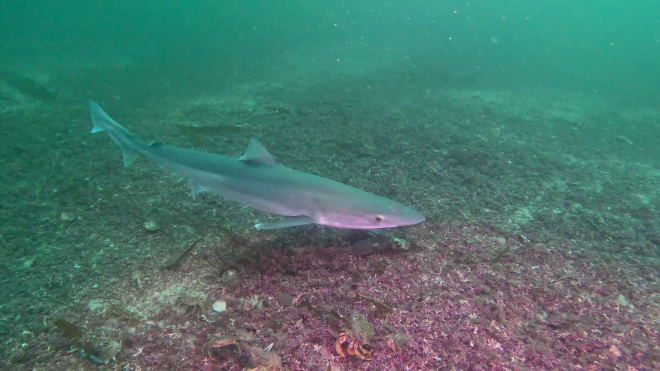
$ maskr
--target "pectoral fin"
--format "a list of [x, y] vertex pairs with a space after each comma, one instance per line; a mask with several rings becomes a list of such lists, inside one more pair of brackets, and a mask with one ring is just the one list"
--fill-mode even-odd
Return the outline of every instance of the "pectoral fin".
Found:
[[295, 217], [288, 217], [275, 222], [255, 224], [255, 228], [260, 229], [274, 229], [290, 227], [316, 223], [313, 218], [306, 216], [297, 216]]
[[115, 138], [115, 135], [111, 134], [110, 133], [110, 137], [113, 138], [120, 148], [122, 152], [123, 156], [123, 161], [124, 167], [129, 167], [135, 162], [137, 155], [135, 151], [131, 149], [131, 148]]
[[189, 182], [191, 189], [191, 194], [194, 195], [198, 194], [199, 193], [207, 191], [207, 189], [202, 185], [201, 184], [191, 180]]

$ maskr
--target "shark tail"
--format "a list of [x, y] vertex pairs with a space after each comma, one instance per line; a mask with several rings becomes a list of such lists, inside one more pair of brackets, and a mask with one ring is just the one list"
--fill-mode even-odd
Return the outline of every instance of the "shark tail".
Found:
[[120, 148], [123, 155], [123, 162], [125, 167], [132, 165], [136, 158], [138, 153], [132, 142], [136, 141], [136, 137], [129, 131], [113, 120], [110, 116], [105, 113], [97, 103], [90, 101], [89, 104], [90, 110], [90, 114], [93, 126], [91, 133], [107, 131], [110, 137]]

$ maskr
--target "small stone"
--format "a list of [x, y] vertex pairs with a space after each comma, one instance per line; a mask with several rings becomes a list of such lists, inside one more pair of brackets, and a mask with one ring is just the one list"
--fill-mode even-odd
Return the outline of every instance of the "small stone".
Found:
[[293, 301], [293, 297], [290, 293], [286, 292], [283, 292], [278, 295], [277, 299], [278, 303], [282, 306], [287, 306], [291, 305]]
[[221, 277], [221, 281], [225, 283], [231, 282], [236, 280], [237, 276], [237, 272], [235, 270], [231, 269], [226, 269], [228, 270], [224, 271]]
[[92, 299], [87, 305], [90, 311], [93, 312], [97, 310], [98, 309], [104, 309], [105, 305], [103, 301], [98, 299]]
[[408, 243], [404, 240], [396, 239], [386, 236], [377, 235], [365, 240], [361, 240], [351, 245], [351, 253], [354, 255], [363, 257], [375, 253], [382, 253], [397, 246], [403, 249], [408, 249]]
[[101, 353], [96, 356], [94, 354], [90, 354], [90, 358], [95, 362], [99, 364], [108, 364], [110, 360], [113, 360], [121, 348], [122, 342], [120, 339], [120, 342], [110, 341], [109, 343]]
[[160, 224], [157, 221], [153, 220], [149, 220], [143, 224], [144, 227], [148, 232], [153, 233], [157, 232], [160, 228]]
[[617, 303], [624, 306], [628, 306], [629, 304], [628, 300], [622, 295], [619, 295], [617, 299]]
[[32, 267], [37, 257], [36, 255], [31, 258], [25, 261], [24, 261], [22, 265], [23, 269], [28, 269]]
[[619, 358], [622, 357], [623, 354], [622, 353], [615, 345], [611, 345], [611, 346], [609, 349], [612, 354], [615, 358]]
[[393, 238], [395, 239], [392, 239], [400, 245], [398, 246], [401, 250], [408, 251], [410, 248], [410, 243], [404, 239]]
[[181, 272], [186, 273], [187, 273], [193, 270], [194, 268], [195, 267], [191, 264], [183, 264], [185, 265], [181, 266]]
[[73, 222], [76, 218], [74, 213], [70, 212], [62, 212], [60, 216], [61, 221], [68, 223]]
[[283, 369], [281, 358], [275, 351], [266, 351], [259, 346], [247, 344], [245, 346], [245, 353], [248, 357], [248, 364], [252, 367], [259, 371], [282, 371]]
[[236, 330], [235, 335], [239, 341], [248, 342], [250, 341], [254, 338], [256, 330], [248, 329], [240, 329]]
[[220, 300], [219, 300], [215, 302], [212, 307], [215, 312], [222, 312], [226, 311], [227, 307], [227, 305], [226, 301]]
[[500, 245], [503, 246], [506, 244], [506, 239], [502, 237], [497, 237], [493, 238], [493, 240]]
[[374, 247], [372, 243], [368, 240], [364, 241], [362, 241], [352, 245], [351, 247], [353, 256], [354, 255], [363, 257], [367, 256], [373, 253], [374, 249]]
[[408, 337], [398, 332], [396, 332], [393, 336], [393, 342], [397, 350], [402, 350], [407, 349], [407, 342], [409, 339]]

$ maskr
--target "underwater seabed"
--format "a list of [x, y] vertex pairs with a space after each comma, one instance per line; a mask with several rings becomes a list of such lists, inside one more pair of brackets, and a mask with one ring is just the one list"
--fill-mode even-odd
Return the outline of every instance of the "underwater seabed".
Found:
[[2, 114], [6, 135], [1, 137], [3, 181], [0, 186], [3, 197], [0, 263], [2, 268], [0, 368], [15, 370], [96, 370], [99, 364], [126, 370], [270, 370], [603, 369], [656, 369], [660, 367], [659, 224], [658, 111], [629, 110], [597, 95], [538, 90], [503, 91], [444, 85], [435, 87], [374, 72], [360, 77], [338, 74], [323, 82], [240, 83], [217, 96], [132, 103], [107, 95], [99, 99], [116, 120], [144, 138], [239, 157], [250, 137], [258, 137], [278, 161], [292, 168], [333, 179], [410, 205], [428, 217], [422, 225], [374, 232], [341, 230], [312, 226], [263, 232], [251, 227], [271, 217], [210, 194], [190, 195], [187, 182], [141, 158], [130, 168], [122, 168], [120, 151], [104, 136], [90, 136], [86, 99], [54, 99], [52, 93], [17, 77], [2, 86]]

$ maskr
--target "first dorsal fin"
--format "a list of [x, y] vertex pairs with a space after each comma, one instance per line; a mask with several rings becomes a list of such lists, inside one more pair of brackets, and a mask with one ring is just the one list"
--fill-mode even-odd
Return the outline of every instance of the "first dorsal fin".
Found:
[[254, 138], [252, 138], [249, 143], [245, 153], [243, 156], [239, 158], [240, 161], [263, 165], [275, 165], [276, 163], [274, 159], [270, 153]]

